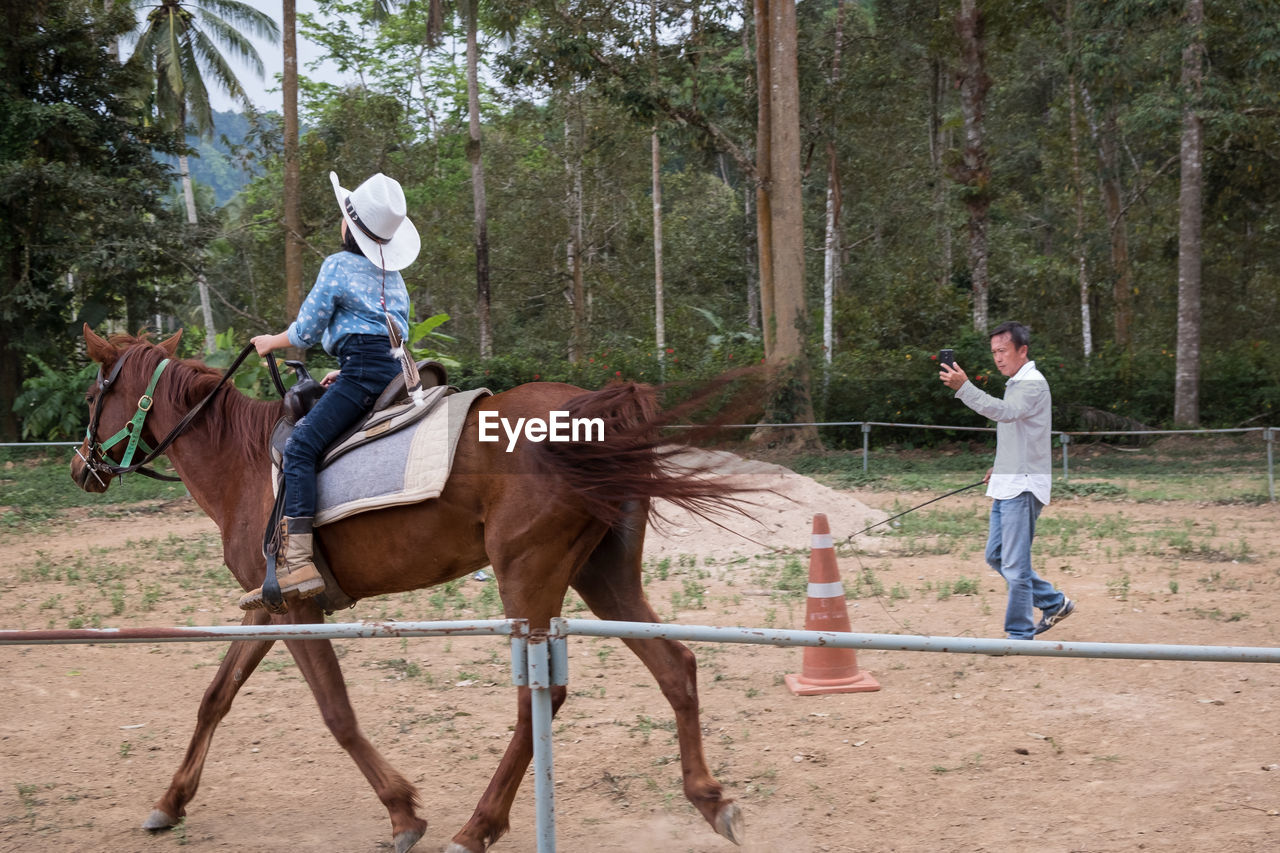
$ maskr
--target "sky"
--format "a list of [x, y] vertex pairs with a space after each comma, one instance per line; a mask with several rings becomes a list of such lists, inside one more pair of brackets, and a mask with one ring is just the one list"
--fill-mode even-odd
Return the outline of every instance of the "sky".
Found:
[[[231, 58], [231, 63], [250, 99], [259, 110], [280, 112], [282, 108], [282, 95], [278, 78], [283, 69], [282, 46], [251, 37], [264, 64], [264, 76], [260, 78], [247, 66]], [[321, 49], [298, 33], [299, 73], [311, 78], [337, 83], [345, 82], [344, 76], [330, 64], [312, 71], [308, 66], [322, 55]], [[271, 15], [278, 25], [282, 25], [282, 0], [249, 0], [251, 5]], [[223, 93], [211, 87], [210, 96], [212, 108], [223, 111], [232, 110], [239, 111], [240, 107]], [[317, 7], [315, 0], [296, 0], [297, 14], [316, 13]]]

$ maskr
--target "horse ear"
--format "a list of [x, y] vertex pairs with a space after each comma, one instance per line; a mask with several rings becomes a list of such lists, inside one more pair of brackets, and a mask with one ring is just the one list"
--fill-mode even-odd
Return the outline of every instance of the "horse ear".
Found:
[[106, 340], [94, 333], [87, 322], [83, 326], [83, 332], [87, 346], [87, 353], [92, 360], [100, 364], [110, 364], [118, 354], [118, 350]]
[[176, 352], [183, 333], [183, 329], [179, 329], [174, 335], [162, 342], [158, 346], [165, 351], [172, 357]]

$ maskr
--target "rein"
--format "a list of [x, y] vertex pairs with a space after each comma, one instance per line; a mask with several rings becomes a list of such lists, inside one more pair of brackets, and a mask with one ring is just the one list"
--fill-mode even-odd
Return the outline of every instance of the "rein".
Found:
[[[89, 448], [89, 458], [81, 457], [101, 483], [100, 474], [119, 476], [135, 472], [161, 481], [181, 481], [180, 477], [160, 474], [145, 466], [161, 456], [177, 437], [182, 434], [206, 406], [218, 393], [255, 348], [252, 343], [245, 346], [212, 390], [184, 416], [152, 450], [142, 438], [144, 422], [154, 403], [153, 394], [163, 372], [172, 360], [168, 358], [163, 359], [154, 371], [144, 393], [139, 399], [134, 416], [115, 434], [104, 442], [98, 442], [96, 435], [104, 398], [118, 377], [125, 362], [135, 349], [126, 350], [117, 360], [109, 376], [104, 381], [100, 367], [97, 380], [98, 393], [86, 433], [86, 441]], [[127, 439], [126, 448], [120, 464], [116, 465], [107, 462], [105, 454], [115, 445]], [[278, 393], [283, 397], [285, 390], [274, 358], [268, 357], [268, 363], [271, 376]], [[140, 447], [144, 457], [134, 463], [133, 455]]]

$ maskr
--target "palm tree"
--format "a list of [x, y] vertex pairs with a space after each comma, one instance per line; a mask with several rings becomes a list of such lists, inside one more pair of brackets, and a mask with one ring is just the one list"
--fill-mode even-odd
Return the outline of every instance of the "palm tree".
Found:
[[[214, 128], [206, 77], [232, 97], [243, 102], [248, 99], [223, 50], [248, 66], [261, 78], [264, 73], [262, 60], [245, 32], [268, 39], [272, 44], [279, 42], [279, 27], [270, 16], [239, 0], [134, 0], [138, 9], [147, 9], [130, 62], [140, 64], [154, 72], [154, 86], [149, 94], [158, 118], [176, 128], [185, 128], [190, 120], [199, 136], [209, 138]], [[213, 352], [215, 331], [208, 289], [203, 273], [197, 273], [197, 281], [206, 333], [206, 352]], [[198, 221], [186, 153], [178, 158], [189, 224], [196, 225]]]
[[[297, 317], [302, 301], [302, 231], [300, 191], [300, 151], [298, 104], [298, 65], [296, 23], [296, 0], [282, 0], [283, 44], [282, 105], [284, 138], [282, 149], [284, 169], [282, 195], [285, 232], [284, 239], [285, 308], [287, 322]], [[289, 356], [296, 359], [305, 358], [303, 351], [290, 349]]]

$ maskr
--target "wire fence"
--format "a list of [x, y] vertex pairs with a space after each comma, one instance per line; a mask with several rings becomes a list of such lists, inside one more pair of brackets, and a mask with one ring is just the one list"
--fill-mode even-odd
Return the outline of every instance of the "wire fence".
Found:
[[[1062, 478], [1064, 482], [1070, 479], [1069, 449], [1073, 437], [1102, 436], [1117, 436], [1121, 437], [1260, 433], [1264, 443], [1269, 501], [1276, 502], [1274, 447], [1280, 428], [1270, 427], [1244, 427], [1238, 428], [1204, 429], [1070, 431], [1052, 431], [1051, 435], [1058, 437], [1061, 453]], [[873, 427], [994, 433], [996, 428], [984, 427], [869, 421], [838, 421], [833, 422], [736, 424], [722, 425], [723, 429], [789, 428], [808, 427], [821, 428], [860, 427], [862, 435], [862, 471], [870, 472], [871, 434]], [[674, 428], [696, 428], [682, 425]]]
[[[1054, 431], [1050, 434], [1057, 437], [1061, 451], [1061, 465], [1063, 482], [1070, 482], [1069, 450], [1073, 437], [1106, 436], [1121, 437], [1260, 433], [1265, 447], [1265, 459], [1269, 501], [1276, 502], [1275, 469], [1275, 455], [1274, 448], [1280, 428], [1272, 427], [1243, 427], [1239, 428], [1204, 429], [1064, 431]], [[836, 421], [832, 422], [733, 424], [722, 425], [719, 429], [797, 428], [801, 427], [824, 428], [860, 427], [862, 435], [862, 471], [870, 471], [871, 435], [873, 427], [890, 428], [995, 433], [994, 427], [984, 427], [868, 421]], [[80, 442], [0, 442], [0, 447], [78, 446]], [[699, 428], [694, 425], [672, 425], [673, 430]]]

